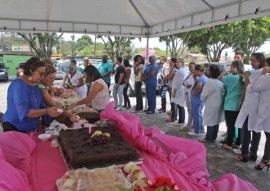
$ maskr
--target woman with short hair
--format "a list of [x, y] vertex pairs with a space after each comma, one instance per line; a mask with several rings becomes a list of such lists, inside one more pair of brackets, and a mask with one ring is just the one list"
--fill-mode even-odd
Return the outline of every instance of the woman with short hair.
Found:
[[223, 83], [217, 79], [220, 74], [220, 71], [217, 65], [210, 65], [207, 70], [207, 73], [209, 77], [209, 79], [205, 85], [203, 89], [201, 94], [201, 98], [204, 102], [205, 103], [205, 107], [203, 117], [203, 125], [207, 125], [207, 131], [206, 135], [204, 139], [198, 140], [201, 142], [215, 142], [218, 133], [219, 127], [219, 123], [223, 122], [224, 120], [223, 99], [224, 90]]

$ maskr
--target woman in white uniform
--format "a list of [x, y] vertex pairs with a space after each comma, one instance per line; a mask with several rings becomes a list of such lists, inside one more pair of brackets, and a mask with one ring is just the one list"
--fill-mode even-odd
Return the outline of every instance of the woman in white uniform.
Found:
[[177, 105], [179, 116], [178, 122], [180, 125], [184, 125], [185, 121], [185, 112], [184, 108], [185, 100], [185, 94], [184, 89], [183, 82], [188, 73], [186, 69], [184, 68], [185, 62], [183, 58], [179, 58], [181, 59], [177, 59], [176, 63], [176, 67], [177, 69], [174, 77], [172, 83], [172, 95], [171, 102]]
[[210, 78], [209, 79], [205, 85], [203, 89], [201, 94], [201, 98], [204, 102], [205, 103], [205, 107], [203, 117], [203, 125], [207, 125], [207, 130], [206, 137], [198, 141], [202, 142], [215, 142], [218, 133], [219, 127], [219, 123], [223, 122], [224, 120], [223, 99], [224, 90], [223, 83], [216, 78], [220, 75], [220, 71], [219, 68], [215, 65], [210, 65], [208, 68], [207, 73]]
[[80, 97], [81, 98], [85, 98], [87, 95], [87, 87], [84, 81], [83, 74], [80, 72], [76, 71], [76, 69], [72, 63], [71, 63], [68, 69], [68, 73], [67, 78], [69, 87], [77, 92]]
[[[255, 82], [257, 77], [259, 77], [265, 64], [265, 56], [261, 53], [253, 53], [250, 58], [251, 64], [255, 72], [250, 72], [250, 76], [245, 75], [245, 83], [246, 89], [245, 98], [235, 124], [235, 127], [242, 128], [241, 134], [242, 132], [243, 134], [242, 146], [241, 155], [237, 156], [237, 160], [244, 162], [248, 162], [248, 158], [256, 162], [257, 156], [258, 147], [260, 140], [261, 136], [260, 132], [253, 131], [255, 127], [255, 125], [257, 118], [258, 108], [260, 95], [258, 92], [254, 92], [252, 89], [253, 86], [256, 86]], [[251, 131], [252, 133], [252, 140], [251, 151], [249, 154], [249, 145], [251, 141]]]
[[261, 74], [258, 78], [256, 78], [254, 85], [252, 88], [252, 90], [260, 94], [258, 112], [257, 118], [254, 130], [256, 132], [264, 131], [266, 138], [265, 146], [264, 150], [264, 154], [261, 161], [257, 166], [256, 164], [255, 169], [260, 170], [261, 170], [265, 167], [267, 167], [267, 171], [269, 170], [270, 164], [270, 125], [269, 127], [270, 121], [270, 104], [269, 100], [270, 94], [270, 85], [269, 87], [270, 81], [270, 59], [269, 57], [266, 61], [267, 66], [264, 67]]

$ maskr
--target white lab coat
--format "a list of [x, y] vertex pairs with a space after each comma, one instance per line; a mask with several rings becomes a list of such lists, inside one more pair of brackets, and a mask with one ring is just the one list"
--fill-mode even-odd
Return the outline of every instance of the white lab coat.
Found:
[[245, 121], [248, 116], [248, 129], [249, 131], [254, 130], [256, 121], [257, 120], [258, 108], [260, 96], [260, 93], [258, 92], [254, 92], [252, 87], [255, 85], [254, 83], [259, 76], [261, 75], [262, 69], [258, 69], [252, 74], [251, 75], [249, 81], [250, 79], [250, 84], [247, 86], [244, 101], [241, 108], [235, 124], [235, 127], [240, 128], [242, 128]]
[[[80, 80], [83, 76], [84, 75], [80, 72], [76, 71], [75, 75], [74, 73], [74, 76], [71, 77], [70, 73], [69, 75], [68, 73], [68, 78], [69, 78], [72, 85], [78, 85], [80, 82]], [[87, 87], [85, 83], [83, 86], [79, 87], [74, 89], [78, 94], [80, 97], [81, 98], [86, 98], [87, 96]]]
[[270, 85], [269, 87], [270, 81], [270, 74], [264, 74], [266, 75], [262, 75], [257, 78], [256, 79], [254, 84], [252, 88], [253, 91], [260, 93], [260, 97], [259, 101], [258, 112], [256, 123], [253, 129], [256, 132], [264, 131], [270, 133], [270, 100], [269, 102], [270, 94]]
[[218, 124], [224, 121], [224, 109], [223, 104], [224, 104], [223, 100], [224, 90], [223, 83], [220, 81], [216, 79], [210, 78], [206, 84], [204, 86], [201, 94], [201, 98], [205, 103], [205, 107], [203, 117], [203, 125], [209, 126], [213, 126]]
[[182, 107], [184, 107], [185, 103], [185, 97], [184, 86], [182, 85], [183, 81], [186, 77], [188, 72], [185, 68], [181, 67], [182, 68], [176, 69], [176, 72], [172, 82], [172, 92], [173, 90], [173, 89], [177, 89], [175, 97], [173, 97], [171, 98], [171, 102], [176, 104]]

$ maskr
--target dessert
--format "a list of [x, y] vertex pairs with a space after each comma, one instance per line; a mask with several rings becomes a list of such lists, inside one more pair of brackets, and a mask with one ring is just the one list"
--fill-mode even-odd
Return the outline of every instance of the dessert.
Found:
[[60, 131], [58, 139], [61, 148], [65, 159], [66, 159], [67, 165], [71, 168], [80, 168], [82, 167], [93, 168], [109, 166], [115, 164], [122, 164], [139, 158], [137, 151], [123, 139], [121, 135], [118, 131], [113, 124], [107, 123], [106, 122], [107, 126], [102, 123], [97, 123], [98, 126], [93, 126], [89, 135], [89, 128], [84, 128], [80, 129]]
[[132, 185], [125, 177], [121, 169], [116, 166], [109, 166], [111, 167], [93, 169], [91, 170], [84, 168], [73, 170], [71, 170], [65, 173], [62, 178], [57, 180], [56, 184], [59, 191], [76, 190], [91, 191], [95, 190], [102, 191], [116, 191], [120, 190], [117, 188], [121, 187], [129, 189]]

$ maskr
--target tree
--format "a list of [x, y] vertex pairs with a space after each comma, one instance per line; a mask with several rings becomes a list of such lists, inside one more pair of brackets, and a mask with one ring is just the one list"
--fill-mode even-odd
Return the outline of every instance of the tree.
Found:
[[[159, 40], [161, 42], [165, 42], [167, 46], [169, 49], [170, 53], [170, 57], [177, 57], [175, 58], [182, 56], [187, 47], [187, 45], [191, 36], [191, 34], [187, 33], [177, 33], [179, 34], [174, 34], [166, 36], [160, 37]], [[183, 40], [184, 38], [185, 40], [185, 41]]]
[[98, 38], [102, 39], [103, 42], [105, 46], [105, 48], [110, 59], [114, 62], [116, 57], [119, 56], [123, 56], [124, 52], [125, 52], [127, 47], [130, 47], [131, 43], [131, 40], [135, 38], [115, 36], [114, 37], [108, 36], [98, 36]]
[[199, 48], [200, 51], [207, 56], [207, 60], [210, 62], [217, 62], [220, 60], [222, 51], [225, 49], [233, 46], [235, 42], [235, 39], [238, 38], [241, 32], [240, 32], [238, 23], [231, 23], [229, 24], [223, 25], [219, 25], [212, 27], [210, 27], [189, 32], [192, 36], [188, 42], [187, 43], [185, 38], [184, 40], [188, 45], [189, 48]]
[[88, 35], [82, 35], [81, 38], [79, 38], [75, 44], [76, 51], [80, 51], [84, 49], [90, 45], [94, 44], [93, 43], [91, 37]]
[[46, 57], [51, 58], [52, 50], [53, 45], [55, 45], [59, 42], [56, 42], [62, 37], [63, 33], [58, 36], [56, 33], [28, 33], [30, 34], [22, 33], [18, 33], [29, 45], [36, 55], [37, 57], [44, 58]]
[[252, 19], [239, 22], [236, 23], [240, 26], [239, 29], [241, 31], [241, 35], [237, 38], [235, 38], [235, 42], [233, 46], [233, 48], [238, 49], [240, 49], [244, 51], [246, 55], [245, 59], [245, 63], [248, 63], [250, 55], [250, 54], [256, 52], [265, 42], [265, 41], [269, 40], [270, 36], [270, 17], [269, 16], [256, 19]]

